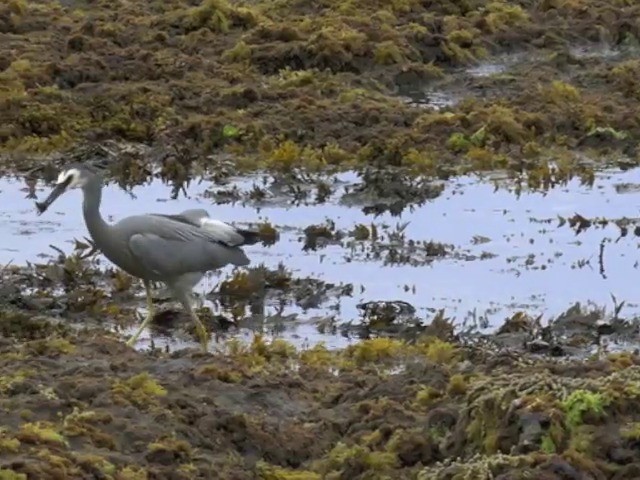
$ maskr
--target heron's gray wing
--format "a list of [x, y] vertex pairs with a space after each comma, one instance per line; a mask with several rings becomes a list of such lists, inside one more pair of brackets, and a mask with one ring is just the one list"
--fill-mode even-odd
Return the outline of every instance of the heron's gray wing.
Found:
[[235, 265], [242, 266], [249, 264], [249, 260], [241, 249], [228, 247], [218, 243], [213, 243], [204, 239], [195, 239], [187, 240], [179, 238], [167, 238], [154, 233], [138, 233], [131, 236], [128, 243], [132, 254], [143, 266], [161, 277], [169, 277], [194, 272], [203, 272], [208, 270], [220, 268], [230, 263]]
[[208, 212], [203, 209], [191, 209], [178, 214], [152, 214], [153, 216], [160, 217], [191, 226], [205, 231], [210, 238], [214, 241], [220, 242], [228, 246], [240, 246], [250, 242], [246, 235], [250, 232], [238, 229], [224, 222], [210, 218]]

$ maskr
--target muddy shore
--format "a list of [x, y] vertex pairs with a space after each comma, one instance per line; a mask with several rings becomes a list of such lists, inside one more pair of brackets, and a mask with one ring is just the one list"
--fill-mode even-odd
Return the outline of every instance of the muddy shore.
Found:
[[[640, 471], [637, 445], [640, 360], [635, 353], [611, 353], [578, 360], [461, 344], [443, 322], [410, 343], [386, 338], [367, 339], [342, 351], [330, 351], [321, 346], [300, 350], [281, 340], [268, 341], [257, 335], [251, 344], [227, 342], [223, 353], [205, 355], [192, 349], [171, 353], [134, 351], [109, 334], [93, 329], [74, 334], [63, 326], [43, 328], [47, 321], [2, 310], [0, 317], [5, 334], [0, 345], [1, 475], [6, 479], [48, 478], [177, 479], [206, 478], [283, 480], [332, 478], [339, 479], [525, 479], [633, 479]], [[5, 335], [12, 328], [16, 337]]]

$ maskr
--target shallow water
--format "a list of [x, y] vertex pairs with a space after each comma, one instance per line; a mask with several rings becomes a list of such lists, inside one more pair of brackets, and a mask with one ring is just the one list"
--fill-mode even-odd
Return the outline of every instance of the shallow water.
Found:
[[[329, 204], [302, 206], [263, 205], [258, 213], [255, 207], [236, 204], [214, 205], [203, 195], [207, 188], [220, 188], [205, 182], [192, 187], [187, 198], [170, 199], [171, 188], [158, 181], [133, 189], [136, 200], [114, 185], [105, 187], [102, 212], [112, 222], [127, 215], [149, 212], [169, 213], [197, 207], [207, 208], [213, 217], [230, 222], [248, 223], [266, 219], [281, 230], [281, 240], [271, 247], [256, 245], [245, 248], [253, 263], [276, 267], [281, 261], [297, 277], [311, 277], [334, 283], [351, 283], [355, 285], [353, 297], [340, 299], [339, 316], [346, 321], [358, 319], [358, 302], [374, 300], [404, 300], [416, 306], [421, 316], [428, 319], [434, 309], [443, 308], [459, 322], [467, 318], [485, 319], [494, 327], [514, 312], [523, 309], [533, 314], [542, 313], [547, 319], [558, 314], [577, 301], [612, 306], [610, 294], [627, 301], [626, 315], [639, 295], [636, 285], [638, 239], [632, 235], [606, 246], [604, 261], [607, 279], [600, 275], [598, 261], [599, 245], [604, 237], [616, 239], [620, 230], [613, 226], [602, 229], [590, 229], [578, 236], [567, 226], [558, 226], [557, 216], [570, 217], [576, 212], [586, 217], [639, 217], [640, 193], [637, 188], [618, 188], [622, 184], [640, 184], [640, 169], [599, 174], [593, 187], [581, 186], [577, 180], [545, 193], [523, 193], [518, 197], [506, 188], [496, 189], [494, 183], [464, 176], [447, 185], [442, 196], [398, 217], [388, 215], [367, 216], [358, 208], [340, 205], [335, 199]], [[24, 180], [0, 179], [0, 265], [11, 261], [15, 264], [42, 261], [42, 254], [52, 254], [51, 244], [71, 252], [73, 239], [87, 235], [80, 208], [81, 191], [66, 192], [43, 216], [36, 216], [32, 198], [28, 200]], [[349, 251], [338, 245], [307, 252], [302, 251], [301, 229], [312, 224], [323, 223], [329, 217], [339, 229], [350, 230], [358, 223], [394, 226], [406, 222], [405, 236], [409, 239], [451, 243], [468, 257], [439, 259], [427, 266], [385, 266], [379, 261], [348, 260]], [[312, 317], [336, 313], [333, 300], [321, 308], [304, 312], [294, 306], [287, 306], [281, 314], [298, 313], [296, 327], [287, 329], [283, 336], [301, 343], [327, 342], [331, 346], [343, 345], [344, 339], [318, 333]], [[225, 268], [222, 273], [204, 281], [199, 288], [201, 292], [209, 292], [230, 270]], [[242, 189], [249, 189], [255, 180], [243, 179], [236, 184]], [[50, 188], [38, 184], [37, 193], [42, 200]], [[355, 175], [347, 174], [340, 179], [346, 182], [356, 181]], [[267, 305], [267, 314], [275, 312], [277, 307]], [[484, 259], [477, 258], [487, 252], [495, 256]]]
[[540, 56], [531, 53], [517, 52], [519, 53], [506, 54], [494, 57], [489, 61], [485, 62], [481, 62], [477, 65], [466, 69], [467, 74], [473, 77], [486, 77], [503, 73], [507, 71], [511, 67], [526, 60], [531, 61]]
[[[535, 52], [518, 52], [505, 54], [493, 57], [486, 61], [482, 61], [475, 65], [461, 70], [457, 80], [448, 85], [434, 86], [430, 84], [424, 85], [414, 85], [402, 88], [398, 93], [399, 97], [404, 99], [408, 104], [420, 108], [429, 108], [437, 111], [454, 106], [469, 96], [474, 97], [465, 84], [464, 79], [469, 80], [475, 78], [496, 76], [509, 73], [511, 69], [526, 62], [538, 61], [544, 58], [546, 54]], [[636, 47], [630, 47], [614, 48], [606, 44], [572, 45], [568, 50], [571, 55], [580, 59], [589, 59], [598, 58], [610, 61], [621, 61], [628, 57], [637, 58], [638, 52]]]

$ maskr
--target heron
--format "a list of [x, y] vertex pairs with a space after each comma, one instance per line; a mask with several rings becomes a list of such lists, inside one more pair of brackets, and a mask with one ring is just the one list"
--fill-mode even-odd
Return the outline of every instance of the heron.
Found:
[[166, 214], [154, 213], [128, 216], [113, 224], [106, 223], [100, 212], [103, 183], [102, 175], [87, 165], [73, 164], [59, 174], [55, 185], [46, 200], [35, 203], [40, 216], [67, 190], [79, 188], [83, 191], [83, 216], [89, 234], [98, 250], [112, 263], [129, 274], [142, 280], [146, 293], [147, 315], [137, 330], [126, 343], [132, 347], [140, 335], [153, 319], [155, 311], [152, 299], [151, 282], [159, 282], [165, 285], [171, 296], [181, 304], [194, 322], [203, 350], [207, 352], [208, 342], [207, 330], [192, 307], [193, 289], [208, 271], [219, 269], [227, 265], [246, 266], [251, 262], [241, 247], [254, 244], [259, 240], [259, 232], [238, 228], [224, 222], [210, 218], [205, 209], [190, 209], [177, 214]]

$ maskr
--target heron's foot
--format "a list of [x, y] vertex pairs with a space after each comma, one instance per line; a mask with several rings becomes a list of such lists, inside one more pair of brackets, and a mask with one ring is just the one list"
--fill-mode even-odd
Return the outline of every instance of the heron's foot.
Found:
[[149, 313], [138, 329], [129, 339], [126, 343], [130, 347], [134, 346], [138, 338], [154, 317], [154, 311], [149, 309]]
[[133, 335], [126, 343], [129, 346], [133, 346], [139, 337], [142, 332], [149, 324], [152, 320], [155, 315], [155, 309], [153, 303], [153, 298], [151, 288], [151, 282], [145, 279], [144, 283], [146, 296], [147, 312], [148, 312], [146, 317], [138, 329]]

